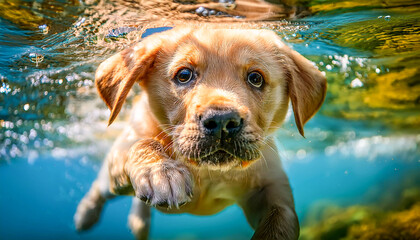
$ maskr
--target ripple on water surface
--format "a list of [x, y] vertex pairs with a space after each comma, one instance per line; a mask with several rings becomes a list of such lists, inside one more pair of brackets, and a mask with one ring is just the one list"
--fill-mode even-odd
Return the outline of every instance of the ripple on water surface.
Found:
[[[137, 14], [138, 25], [134, 26], [126, 20], [133, 18], [132, 12], [136, 7], [132, 5], [127, 6], [80, 3], [71, 3], [57, 6], [53, 5], [32, 5], [22, 9], [3, 3], [5, 11], [29, 12], [28, 18], [24, 20], [3, 13], [2, 29], [19, 46], [6, 52], [10, 58], [1, 58], [2, 66], [0, 93], [0, 100], [4, 103], [0, 108], [0, 115], [3, 123], [21, 121], [31, 129], [42, 120], [46, 123], [58, 121], [64, 125], [89, 116], [72, 116], [68, 109], [72, 101], [90, 101], [97, 98], [93, 85], [95, 68], [102, 61], [115, 52], [141, 39], [144, 23], [141, 19], [142, 14]], [[387, 11], [380, 10], [370, 11], [354, 11], [336, 14], [329, 12], [296, 21], [280, 21], [278, 26], [270, 25], [288, 44], [312, 60], [327, 76], [329, 84], [327, 100], [320, 113], [334, 117], [358, 120], [377, 121], [399, 127], [414, 127], [420, 124], [417, 115], [420, 100], [418, 70], [415, 58], [419, 48], [418, 34], [419, 25], [411, 11], [405, 14], [398, 7]], [[98, 102], [87, 106], [97, 106], [102, 112], [100, 119], [105, 121], [107, 110]], [[313, 5], [313, 11], [321, 11], [318, 7], [331, 7], [326, 5]], [[11, 40], [1, 36], [1, 42], [13, 45]], [[14, 131], [3, 126], [1, 131], [6, 138], [4, 131]]]

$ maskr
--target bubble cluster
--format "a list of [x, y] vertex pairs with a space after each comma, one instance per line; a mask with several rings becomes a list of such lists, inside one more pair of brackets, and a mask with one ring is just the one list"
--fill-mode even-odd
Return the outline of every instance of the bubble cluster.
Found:
[[234, 16], [222, 11], [218, 11], [211, 9], [206, 8], [202, 6], [198, 7], [193, 13], [197, 14], [197, 15], [206, 17], [213, 16], [227, 17], [242, 18], [242, 16]]
[[391, 16], [389, 15], [384, 16], [380, 15], [382, 16], [378, 16], [378, 19], [383, 19], [387, 21], [391, 20]]
[[116, 40], [119, 38], [123, 38], [129, 33], [134, 31], [138, 31], [139, 29], [135, 27], [121, 27], [114, 29], [110, 30], [106, 36], [104, 37], [111, 39]]
[[7, 84], [3, 82], [2, 84], [1, 82], [0, 93], [5, 94], [9, 94], [7, 93], [11, 92], [10, 86]]
[[413, 135], [401, 137], [399, 136], [384, 136], [376, 135], [378, 136], [367, 137], [345, 142], [338, 142], [337, 144], [329, 146], [325, 148], [325, 155], [330, 156], [338, 153], [345, 156], [350, 156], [359, 159], [367, 159], [370, 161], [375, 161], [379, 159], [382, 159], [387, 156], [399, 156], [407, 161], [417, 161], [415, 155], [418, 154], [418, 147], [420, 144], [420, 135]]

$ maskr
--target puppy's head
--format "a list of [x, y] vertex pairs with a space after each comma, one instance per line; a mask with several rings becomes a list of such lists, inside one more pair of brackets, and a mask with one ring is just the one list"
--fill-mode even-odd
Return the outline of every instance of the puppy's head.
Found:
[[326, 87], [325, 77], [306, 59], [283, 44], [275, 33], [267, 30], [245, 30], [197, 29], [179, 28], [148, 37], [134, 46], [112, 57], [101, 64], [96, 73], [96, 83], [100, 94], [111, 110], [110, 124], [114, 120], [121, 108], [127, 94], [135, 82], [139, 83], [148, 96], [151, 110], [165, 132], [172, 137], [175, 151], [188, 162], [196, 166], [205, 165], [221, 168], [244, 167], [261, 157], [260, 147], [264, 144], [264, 139], [278, 128], [284, 120], [290, 99], [292, 103], [297, 127], [300, 133], [304, 135], [303, 126], [315, 113], [320, 107], [325, 97]]

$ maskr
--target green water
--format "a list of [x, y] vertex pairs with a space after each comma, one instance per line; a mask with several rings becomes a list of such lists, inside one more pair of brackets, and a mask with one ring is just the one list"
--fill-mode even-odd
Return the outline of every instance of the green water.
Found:
[[[311, 60], [326, 74], [329, 86], [326, 100], [320, 111], [305, 127], [306, 140], [298, 134], [292, 118], [288, 120], [278, 134], [279, 147], [293, 190], [304, 239], [336, 239], [368, 219], [371, 210], [360, 210], [357, 206], [376, 207], [379, 212], [397, 211], [401, 199], [417, 194], [420, 184], [420, 23], [420, 5], [415, 1], [372, 1], [366, 4], [355, 1], [310, 1], [307, 5], [313, 14], [302, 19], [287, 21], [279, 20], [277, 25], [263, 26], [277, 31], [287, 44]], [[78, 203], [94, 179], [103, 158], [122, 126], [121, 121], [106, 129], [106, 123], [109, 113], [94, 89], [94, 72], [99, 63], [114, 53], [139, 40], [141, 35], [140, 29], [147, 24], [142, 17], [142, 11], [135, 2], [85, 1], [0, 1], [0, 183], [0, 239], [132, 239], [125, 222], [130, 204], [129, 198], [117, 199], [108, 205], [98, 226], [85, 234], [77, 234], [72, 223], [72, 216]], [[153, 212], [151, 239], [250, 239], [252, 232], [239, 208], [234, 206], [214, 216], [198, 217], [187, 215], [169, 216]], [[321, 231], [321, 224], [331, 225], [322, 216], [344, 218], [347, 228], [329, 235]], [[412, 197], [414, 204], [420, 198]], [[337, 212], [348, 213], [340, 217]], [[123, 113], [128, 112], [129, 103]]]

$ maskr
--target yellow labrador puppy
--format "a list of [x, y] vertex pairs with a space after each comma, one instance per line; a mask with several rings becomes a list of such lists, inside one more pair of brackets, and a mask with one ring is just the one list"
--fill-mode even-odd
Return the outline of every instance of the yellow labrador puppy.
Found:
[[116, 118], [129, 91], [136, 82], [144, 90], [135, 104], [125, 130], [117, 140], [107, 157], [97, 179], [79, 205], [75, 217], [75, 223], [78, 230], [84, 230], [96, 223], [105, 201], [115, 195], [135, 195], [128, 223], [137, 239], [147, 239], [150, 218], [150, 205], [166, 213], [188, 213], [200, 215], [214, 214], [233, 204], [238, 204], [244, 211], [249, 223], [256, 230], [252, 239], [297, 239], [299, 234], [299, 224], [294, 208], [294, 202], [288, 179], [282, 168], [280, 159], [273, 141], [273, 133], [282, 125], [291, 99], [298, 131], [303, 135], [303, 126], [315, 113], [323, 103], [326, 91], [326, 79], [308, 60], [286, 46], [274, 32], [267, 30], [204, 29], [176, 28], [165, 32], [152, 35], [131, 47], [113, 56], [101, 64], [96, 73], [96, 85], [100, 95], [111, 110], [109, 125]]

